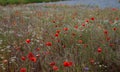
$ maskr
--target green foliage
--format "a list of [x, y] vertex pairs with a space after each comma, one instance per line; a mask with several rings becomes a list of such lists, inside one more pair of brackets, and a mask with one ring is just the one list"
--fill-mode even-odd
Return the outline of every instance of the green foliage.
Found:
[[44, 2], [48, 2], [53, 1], [51, 2], [56, 1], [61, 1], [59, 0], [0, 0], [0, 5], [4, 5], [13, 4], [19, 4], [32, 3], [37, 3]]

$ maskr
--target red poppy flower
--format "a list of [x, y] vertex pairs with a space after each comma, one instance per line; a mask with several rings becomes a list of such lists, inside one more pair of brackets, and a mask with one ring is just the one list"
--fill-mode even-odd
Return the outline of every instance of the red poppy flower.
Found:
[[117, 21], [120, 19], [118, 17], [114, 19]]
[[23, 56], [22, 55], [21, 60], [25, 61], [27, 59]]
[[90, 19], [93, 21], [96, 19], [93, 17]]
[[21, 67], [20, 72], [27, 72], [27, 69], [26, 68], [22, 68]]
[[74, 28], [77, 29], [78, 29], [78, 25], [75, 25]]
[[29, 52], [28, 57], [29, 58], [34, 57], [33, 53], [31, 52]]
[[37, 58], [36, 60], [36, 57], [31, 57], [30, 60], [34, 62], [36, 62]]
[[70, 61], [69, 64], [69, 66], [72, 66], [73, 64], [74, 63]]
[[31, 51], [28, 55], [29, 60], [34, 61], [32, 62], [36, 62], [36, 58]]
[[63, 64], [65, 67], [68, 67], [72, 66], [72, 62], [65, 61]]
[[99, 47], [97, 50], [99, 54], [100, 53], [102, 52], [102, 48]]
[[65, 26], [64, 31], [68, 31], [68, 28], [66, 27]]
[[113, 11], [119, 10], [116, 8], [112, 8]]
[[84, 42], [82, 40], [78, 40], [78, 43], [81, 44]]
[[30, 43], [32, 41], [30, 39], [26, 39], [26, 43]]
[[40, 48], [36, 48], [36, 51], [40, 51]]
[[83, 27], [85, 27], [85, 24], [82, 24]]
[[56, 71], [60, 70], [59, 69], [57, 66], [53, 66], [53, 70]]
[[69, 67], [69, 62], [66, 61], [63, 63], [65, 67]]
[[50, 42], [46, 42], [46, 46], [52, 46], [52, 43]]
[[59, 34], [60, 32], [60, 30], [55, 30], [57, 31], [55, 32]]
[[90, 59], [90, 63], [93, 64], [95, 62], [94, 59]]
[[108, 35], [106, 34], [108, 34], [108, 30], [104, 30], [104, 34]]
[[108, 37], [106, 39], [107, 41], [111, 41], [109, 40], [112, 38]]
[[58, 37], [59, 35], [59, 33], [57, 33], [56, 32], [55, 37]]
[[88, 20], [84, 21], [88, 23], [90, 21]]
[[118, 29], [115, 27], [112, 29], [115, 31]]
[[54, 66], [56, 63], [55, 62], [51, 62], [50, 65], [50, 66]]

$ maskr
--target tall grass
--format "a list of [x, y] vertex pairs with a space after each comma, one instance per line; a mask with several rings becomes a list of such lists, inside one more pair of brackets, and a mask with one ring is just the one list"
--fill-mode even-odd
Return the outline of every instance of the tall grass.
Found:
[[[95, 8], [87, 8], [83, 6], [70, 6], [59, 4], [61, 5], [51, 4], [45, 4], [47, 5], [43, 5], [37, 6], [32, 5], [26, 6], [28, 5], [13, 7], [2, 7], [0, 11], [0, 72], [18, 72], [22, 69], [26, 69], [27, 71], [28, 72], [56, 72], [54, 71], [63, 72], [119, 72], [120, 70], [120, 26], [120, 19], [119, 21], [120, 15], [120, 10], [115, 8], [107, 8], [103, 9]], [[66, 61], [68, 65], [64, 65]]]

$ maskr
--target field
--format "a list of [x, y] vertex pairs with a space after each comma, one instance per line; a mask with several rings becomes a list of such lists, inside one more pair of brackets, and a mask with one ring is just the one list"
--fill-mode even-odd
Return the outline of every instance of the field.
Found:
[[0, 7], [0, 72], [119, 72], [120, 70], [120, 10], [116, 8], [110, 8], [100, 9], [96, 7], [88, 7], [81, 5], [77, 5], [73, 6], [65, 5], [59, 4], [61, 5], [51, 4], [43, 4], [39, 5], [30, 4], [26, 5], [19, 5], [17, 6], [13, 5], [2, 7]]

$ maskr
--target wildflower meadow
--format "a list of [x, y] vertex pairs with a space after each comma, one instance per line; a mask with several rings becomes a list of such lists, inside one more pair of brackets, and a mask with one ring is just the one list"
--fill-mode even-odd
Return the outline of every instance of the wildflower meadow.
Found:
[[71, 6], [73, 5], [53, 4], [49, 4], [45, 3], [47, 4], [36, 5], [32, 4], [22, 5], [18, 5], [0, 6], [0, 72], [120, 72], [120, 10], [117, 8], [107, 8], [101, 9], [97, 7], [89, 7], [82, 5], [77, 5]]

